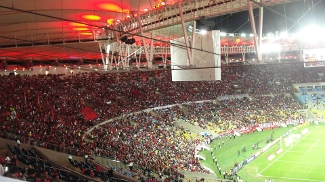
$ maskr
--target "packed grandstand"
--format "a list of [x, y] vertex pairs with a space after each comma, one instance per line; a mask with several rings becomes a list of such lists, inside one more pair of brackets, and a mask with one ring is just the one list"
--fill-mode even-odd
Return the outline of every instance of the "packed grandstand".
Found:
[[[197, 144], [213, 139], [212, 136], [222, 137], [234, 132], [253, 132], [256, 127], [262, 127], [264, 123], [272, 123], [276, 125], [298, 119], [303, 119], [296, 110], [322, 104], [319, 100], [325, 96], [320, 94], [315, 96], [321, 98], [315, 102], [312, 98], [308, 103], [298, 98], [309, 93], [295, 88], [292, 84], [320, 82], [325, 80], [317, 73], [324, 73], [324, 68], [320, 67], [310, 68], [304, 68], [303, 63], [288, 63], [284, 64], [272, 64], [222, 67], [222, 81], [172, 82], [170, 70], [138, 71], [101, 73], [97, 72], [86, 72], [73, 75], [4, 75], [0, 77], [0, 105], [1, 137], [18, 141], [22, 143], [39, 146], [77, 156], [102, 156], [134, 166], [130, 171], [122, 173], [140, 181], [151, 177], [147, 174], [154, 174], [165, 179], [178, 177], [180, 170], [204, 173], [210, 172], [201, 166], [199, 159], [195, 157]], [[190, 131], [177, 123], [181, 120], [214, 133], [207, 136]]]

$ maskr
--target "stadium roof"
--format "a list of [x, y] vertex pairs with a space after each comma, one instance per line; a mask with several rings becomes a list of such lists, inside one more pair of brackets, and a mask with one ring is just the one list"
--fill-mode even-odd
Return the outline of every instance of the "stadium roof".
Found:
[[[95, 40], [93, 35], [102, 33], [107, 26], [114, 23], [125, 20], [146, 12], [163, 5], [167, 6], [176, 2], [171, 0], [105, 0], [30, 0], [0, 0], [0, 59], [15, 60], [22, 60], [31, 59], [35, 60], [76, 59], [101, 59], [98, 42]], [[180, 36], [182, 34], [181, 25], [175, 25], [170, 27], [161, 28], [158, 33], [162, 36]], [[276, 0], [281, 3], [296, 1], [294, 0]], [[219, 0], [217, 1], [227, 2], [231, 0]], [[253, 41], [248, 40], [249, 44]]]
[[95, 43], [92, 35], [94, 31], [111, 23], [115, 20], [123, 20], [139, 8], [143, 10], [150, 9], [151, 5], [157, 3], [153, 0], [119, 0], [121, 1], [111, 0], [105, 1], [99, 0], [27, 0], [0, 0], [0, 48], [0, 58], [7, 57], [11, 59], [21, 58], [26, 59], [30, 58], [37, 59], [53, 59], [57, 58], [68, 59], [77, 59], [80, 57], [91, 59], [100, 59], [98, 43]]

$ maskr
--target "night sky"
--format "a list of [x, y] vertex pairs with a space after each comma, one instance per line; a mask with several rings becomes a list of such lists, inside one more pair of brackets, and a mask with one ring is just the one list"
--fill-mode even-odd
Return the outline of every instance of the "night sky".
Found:
[[[266, 8], [264, 8], [264, 12], [263, 35], [271, 32], [275, 33], [277, 30], [279, 33], [287, 30], [290, 33], [295, 33], [307, 26], [311, 24], [315, 24], [321, 27], [325, 27], [325, 0], [303, 0], [301, 1], [295, 2], [268, 7], [270, 8], [282, 14], [282, 15], [286, 15], [287, 19], [277, 14]], [[221, 32], [248, 33], [252, 33], [250, 24], [249, 19], [249, 15], [248, 11], [242, 12], [230, 15], [226, 15], [213, 18], [215, 25], [213, 29], [217, 30], [221, 30]], [[255, 8], [254, 13], [256, 25], [258, 24], [258, 18], [259, 10]], [[289, 20], [290, 18], [299, 22], [297, 23]], [[312, 8], [316, 3], [317, 5]]]

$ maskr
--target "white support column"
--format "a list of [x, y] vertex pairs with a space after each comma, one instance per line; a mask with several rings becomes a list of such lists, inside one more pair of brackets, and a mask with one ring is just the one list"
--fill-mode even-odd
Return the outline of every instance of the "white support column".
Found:
[[[140, 19], [141, 14], [140, 11], [140, 7], [138, 7], [138, 14], [137, 18], [138, 22], [138, 27], [139, 27], [142, 40], [143, 46], [144, 46], [144, 50], [147, 62], [149, 59], [149, 57], [148, 52], [146, 48], [146, 44], [143, 32], [141, 18]], [[140, 3], [139, 4], [140, 6]]]
[[[100, 42], [98, 43], [99, 47], [99, 50], [100, 52], [103, 65], [105, 65], [105, 59], [103, 51], [103, 44], [106, 44], [101, 42]], [[105, 52], [106, 55], [106, 48], [104, 48]]]
[[106, 49], [106, 53], [105, 60], [104, 69], [107, 70], [112, 70], [112, 65], [110, 60], [109, 59], [109, 55], [111, 48], [111, 43], [110, 45], [109, 43], [105, 45]]
[[123, 63], [123, 68], [129, 68], [130, 53], [130, 45], [126, 45], [126, 53], [124, 57], [125, 58], [121, 58], [124, 60]]
[[[110, 59], [109, 62], [110, 61], [110, 64], [113, 70], [113, 60], [114, 60], [114, 52], [116, 51], [114, 49], [112, 49], [112, 54]], [[114, 44], [115, 45], [115, 44]], [[115, 46], [114, 47], [115, 47]], [[115, 62], [116, 63], [116, 62]], [[109, 69], [110, 69], [110, 68]]]
[[104, 70], [112, 70], [112, 66], [110, 60], [109, 61], [109, 56], [107, 53], [105, 60], [106, 64], [104, 66]]
[[153, 44], [154, 40], [153, 40], [155, 36], [154, 31], [151, 32], [151, 36], [150, 49], [149, 60], [147, 60], [147, 63], [148, 69], [152, 69], [153, 67], [153, 54], [154, 46]]
[[141, 56], [143, 52], [143, 48], [144, 50], [143, 46], [139, 52], [139, 56], [140, 57], [136, 56], [136, 65], [139, 70], [140, 68], [140, 62]]
[[245, 58], [246, 52], [246, 48], [245, 44], [242, 48], [242, 61], [244, 65], [245, 63]]
[[122, 43], [120, 42], [117, 43], [118, 47], [118, 52], [119, 52], [118, 56], [117, 65], [117, 69], [119, 69], [119, 64], [120, 64], [123, 53], [122, 50]]
[[262, 61], [262, 58], [260, 53], [259, 44], [256, 31], [255, 22], [253, 11], [252, 4], [250, 0], [247, 0], [249, 14], [250, 20], [252, 31], [254, 35], [254, 39], [255, 49], [258, 61]]
[[187, 36], [187, 32], [184, 20], [182, 8], [181, 3], [181, 1], [178, 1], [179, 14], [180, 14], [181, 21], [182, 27], [184, 38], [186, 49], [188, 60], [188, 66], [190, 66], [192, 62], [192, 58], [191, 54], [192, 56], [191, 50], [189, 44], [188, 38]]
[[227, 45], [225, 53], [226, 65], [229, 65], [229, 46]]
[[[119, 60], [120, 62], [122, 52], [121, 51], [121, 42], [120, 37], [117, 30], [116, 32], [115, 30], [115, 36], [116, 40], [115, 47], [115, 51], [119, 52], [118, 53], [118, 57], [117, 61], [115, 56], [114, 55], [114, 60], [116, 69], [120, 68], [118, 67], [119, 65]], [[116, 21], [114, 25], [116, 26], [114, 27], [116, 30], [117, 26], [117, 23]]]
[[300, 46], [299, 53], [299, 57], [298, 58], [300, 62], [304, 62], [303, 55], [303, 45], [301, 39], [299, 42]]
[[[191, 36], [191, 48], [192, 48], [194, 47], [195, 43], [195, 39], [196, 25], [196, 21], [193, 21], [192, 38]], [[193, 49], [191, 51], [192, 54], [191, 55], [192, 59], [194, 57], [194, 53]], [[202, 37], [201, 38], [202, 40]]]
[[163, 66], [165, 70], [167, 68], [167, 64], [166, 63], [168, 59], [168, 49], [169, 49], [166, 45], [165, 50], [165, 58], [163, 60]]
[[263, 58], [263, 56], [261, 50], [262, 42], [263, 26], [263, 19], [264, 11], [262, 5], [259, 9], [259, 23], [258, 36], [258, 40], [259, 44], [258, 45], [260, 57]]

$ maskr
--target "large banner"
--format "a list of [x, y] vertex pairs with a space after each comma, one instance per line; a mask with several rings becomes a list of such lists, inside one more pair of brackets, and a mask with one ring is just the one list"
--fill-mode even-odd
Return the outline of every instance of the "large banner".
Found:
[[304, 49], [303, 51], [303, 55], [304, 67], [316, 67], [325, 66], [325, 50], [324, 48], [322, 49]]
[[188, 41], [193, 41], [193, 47], [195, 49], [191, 49], [191, 56], [192, 60], [189, 61], [184, 37], [170, 40], [171, 44], [170, 48], [171, 52], [172, 81], [204, 81], [221, 80], [221, 66], [220, 43], [220, 30], [214, 30], [210, 31], [203, 35], [199, 34], [195, 34], [194, 40], [190, 36]]

